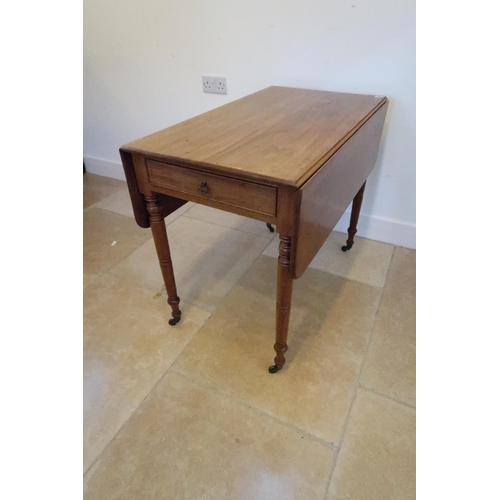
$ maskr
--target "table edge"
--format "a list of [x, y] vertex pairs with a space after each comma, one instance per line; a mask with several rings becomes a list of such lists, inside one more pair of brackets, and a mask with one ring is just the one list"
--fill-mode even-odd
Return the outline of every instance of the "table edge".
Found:
[[287, 179], [274, 177], [236, 169], [223, 165], [193, 160], [189, 160], [184, 158], [157, 153], [133, 147], [128, 143], [118, 149], [126, 153], [143, 156], [145, 158], [167, 163], [174, 165], [212, 173], [225, 175], [234, 178], [276, 187], [280, 185], [292, 186], [298, 189], [308, 181], [348, 140], [377, 112], [388, 102], [388, 98], [384, 96], [382, 100], [361, 120], [335, 144], [319, 159], [314, 163], [299, 177], [295, 179]]

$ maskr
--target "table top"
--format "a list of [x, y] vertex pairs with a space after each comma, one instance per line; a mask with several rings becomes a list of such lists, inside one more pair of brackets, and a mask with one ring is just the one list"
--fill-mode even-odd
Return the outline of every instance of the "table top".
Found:
[[386, 101], [385, 97], [290, 88], [273, 86], [205, 113], [123, 146], [124, 150], [180, 165], [196, 167], [216, 171], [265, 183], [293, 185], [299, 187], [337, 151]]

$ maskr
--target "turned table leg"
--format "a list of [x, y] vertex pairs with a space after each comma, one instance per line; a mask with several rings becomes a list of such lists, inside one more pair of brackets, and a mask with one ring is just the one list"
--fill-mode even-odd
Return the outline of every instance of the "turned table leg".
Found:
[[283, 368], [285, 361], [284, 355], [288, 349], [287, 340], [293, 285], [293, 280], [291, 275], [290, 264], [291, 237], [280, 236], [278, 267], [277, 299], [276, 308], [276, 341], [274, 348], [276, 355], [274, 359], [275, 364], [269, 367], [269, 373], [275, 373]]
[[162, 274], [166, 288], [168, 297], [168, 302], [172, 309], [172, 319], [168, 320], [170, 325], [175, 325], [181, 320], [181, 312], [179, 308], [180, 299], [177, 295], [175, 280], [170, 252], [169, 244], [164, 219], [161, 213], [162, 212], [159, 197], [156, 193], [150, 196], [146, 196], [147, 207], [151, 228], [156, 249]]
[[366, 182], [364, 182], [360, 189], [354, 198], [352, 204], [352, 208], [350, 220], [350, 224], [348, 230], [348, 238], [346, 242], [346, 245], [341, 247], [342, 251], [346, 251], [351, 249], [354, 243], [354, 236], [357, 231], [357, 225], [360, 213]]

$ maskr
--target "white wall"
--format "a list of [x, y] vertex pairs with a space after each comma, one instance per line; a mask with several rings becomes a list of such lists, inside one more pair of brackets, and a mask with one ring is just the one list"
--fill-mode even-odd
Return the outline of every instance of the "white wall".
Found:
[[[84, 0], [84, 156], [88, 171], [124, 179], [117, 149], [123, 144], [271, 85], [383, 95], [389, 96], [390, 104], [379, 162], [368, 180], [358, 235], [415, 249], [415, 0]], [[201, 74], [227, 76], [228, 96], [202, 93]], [[347, 213], [336, 228], [346, 231]]]

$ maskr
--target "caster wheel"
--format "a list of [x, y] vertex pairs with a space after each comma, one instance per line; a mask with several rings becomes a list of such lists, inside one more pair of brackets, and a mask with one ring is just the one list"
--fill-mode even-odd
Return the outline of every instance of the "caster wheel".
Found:
[[274, 227], [271, 224], [267, 223], [266, 224], [267, 227], [271, 233], [275, 232], [275, 231]]
[[181, 318], [180, 316], [178, 317], [172, 318], [168, 321], [169, 325], [173, 326], [180, 322]]
[[281, 370], [281, 367], [278, 367], [277, 365], [273, 365], [268, 368], [269, 373], [273, 374], [274, 373], [279, 372], [277, 371]]

